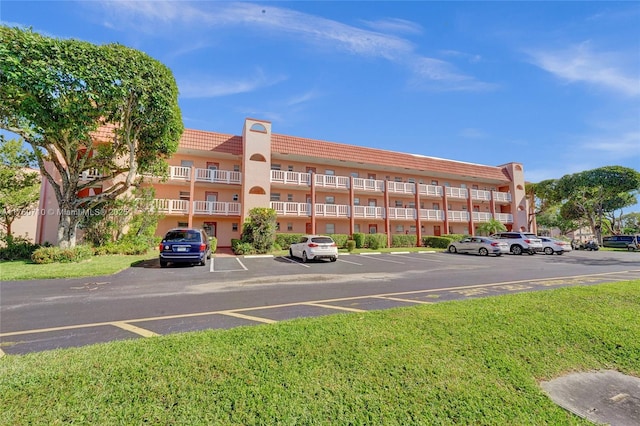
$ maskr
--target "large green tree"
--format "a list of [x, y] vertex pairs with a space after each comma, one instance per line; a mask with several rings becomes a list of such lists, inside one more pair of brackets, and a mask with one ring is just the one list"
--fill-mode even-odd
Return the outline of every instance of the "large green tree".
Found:
[[552, 201], [563, 203], [559, 212], [564, 219], [578, 221], [584, 221], [590, 226], [598, 241], [602, 243], [602, 230], [607, 214], [611, 214], [616, 210], [636, 204], [637, 200], [636, 196], [640, 190], [640, 172], [633, 169], [620, 166], [606, 166], [569, 175], [565, 175], [556, 182]]
[[9, 242], [12, 240], [12, 223], [36, 207], [39, 198], [40, 180], [40, 174], [31, 168], [35, 161], [34, 155], [23, 147], [23, 142], [16, 139], [6, 140], [4, 136], [0, 134], [0, 225], [4, 228]]
[[[0, 127], [19, 135], [32, 146], [42, 173], [53, 188], [61, 212], [58, 230], [58, 242], [61, 247], [75, 246], [77, 226], [84, 212], [90, 212], [106, 200], [111, 200], [126, 192], [142, 173], [161, 174], [166, 168], [166, 159], [176, 151], [183, 127], [178, 101], [178, 90], [174, 77], [168, 68], [142, 52], [118, 44], [96, 45], [78, 40], [49, 38], [28, 30], [0, 26]], [[102, 185], [102, 193], [81, 198], [77, 195], [82, 189]], [[87, 171], [97, 171], [98, 175], [92, 181], [81, 180], [81, 174]]]

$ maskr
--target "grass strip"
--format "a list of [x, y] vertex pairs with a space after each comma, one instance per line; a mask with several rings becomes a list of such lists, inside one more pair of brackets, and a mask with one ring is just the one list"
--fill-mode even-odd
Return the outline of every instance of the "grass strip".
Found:
[[0, 359], [0, 425], [71, 423], [113, 425], [127, 424], [306, 425], [365, 424], [388, 425], [586, 425], [590, 424], [555, 405], [541, 390], [538, 383], [570, 372], [609, 369], [640, 377], [640, 281], [558, 289], [354, 314], [342, 314], [249, 327], [153, 337]]

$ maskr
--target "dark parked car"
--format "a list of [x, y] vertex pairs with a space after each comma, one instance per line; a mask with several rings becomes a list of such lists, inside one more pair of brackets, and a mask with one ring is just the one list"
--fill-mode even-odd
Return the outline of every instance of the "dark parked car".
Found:
[[168, 231], [159, 246], [159, 258], [161, 267], [166, 267], [169, 262], [174, 263], [185, 263], [205, 265], [207, 259], [211, 258], [211, 252], [209, 239], [204, 230], [192, 228], [176, 228]]

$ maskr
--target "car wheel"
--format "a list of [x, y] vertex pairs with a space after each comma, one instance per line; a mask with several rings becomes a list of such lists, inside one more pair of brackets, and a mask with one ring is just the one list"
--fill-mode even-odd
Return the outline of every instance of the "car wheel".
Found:
[[205, 255], [205, 259], [201, 260], [198, 264], [200, 266], [205, 266], [206, 264], [206, 257]]
[[336, 257], [332, 257], [330, 260], [332, 261], [330, 262], [336, 262], [337, 260], [337, 258]]
[[456, 247], [452, 246], [449, 246], [448, 249], [449, 252], [452, 253], [457, 253]]
[[303, 263], [306, 263], [308, 261], [308, 257], [307, 256], [306, 251], [303, 251], [302, 255], [302, 259]]
[[544, 249], [544, 253], [547, 255], [553, 255], [554, 252], [552, 248], [550, 247], [545, 247]]
[[521, 255], [522, 253], [522, 247], [518, 245], [513, 245], [510, 250], [512, 254], [517, 255]]
[[557, 254], [560, 255], [564, 254], [564, 251], [558, 251]]
[[496, 253], [495, 256], [498, 257], [502, 256], [502, 253]]
[[160, 261], [160, 267], [163, 268], [167, 267], [168, 262], [164, 261]]
[[483, 247], [479, 249], [479, 254], [482, 256], [487, 256], [489, 254], [487, 249]]
[[289, 255], [292, 259], [294, 257], [293, 254], [292, 249], [289, 249]]

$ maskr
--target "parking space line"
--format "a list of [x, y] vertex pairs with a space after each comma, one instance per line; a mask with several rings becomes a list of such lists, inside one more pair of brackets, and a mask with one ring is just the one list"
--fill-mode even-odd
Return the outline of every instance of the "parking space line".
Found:
[[292, 259], [286, 256], [282, 256], [279, 258], [281, 258], [295, 264], [305, 267], [309, 268], [310, 266]]
[[247, 315], [242, 314], [237, 312], [229, 311], [221, 311], [216, 313], [220, 314], [230, 316], [238, 318], [245, 319], [257, 322], [265, 323], [270, 324], [276, 323], [277, 321], [265, 318], [258, 317]]
[[353, 308], [344, 307], [340, 306], [330, 305], [319, 303], [302, 303], [304, 304], [302, 305], [319, 307], [331, 309], [341, 310], [358, 313], [367, 312], [367, 311], [359, 309]]
[[125, 322], [113, 322], [112, 325], [120, 328], [134, 333], [144, 337], [149, 337], [158, 336], [160, 335], [149, 330], [144, 329]]
[[363, 264], [358, 263], [350, 261], [347, 261], [340, 258], [338, 258], [338, 261], [341, 262], [352, 264], [360, 266], [363, 266]]
[[375, 261], [380, 261], [392, 263], [401, 264], [406, 264], [403, 262], [401, 262], [393, 260], [383, 258], [380, 256], [376, 256], [375, 259]]
[[240, 265], [245, 271], [248, 270], [244, 264], [242, 263], [238, 257], [236, 257], [236, 259]]
[[397, 301], [402, 302], [406, 302], [420, 304], [431, 304], [434, 302], [416, 300], [400, 298], [395, 297], [381, 296], [374, 296], [374, 298], [377, 298], [387, 300]]

